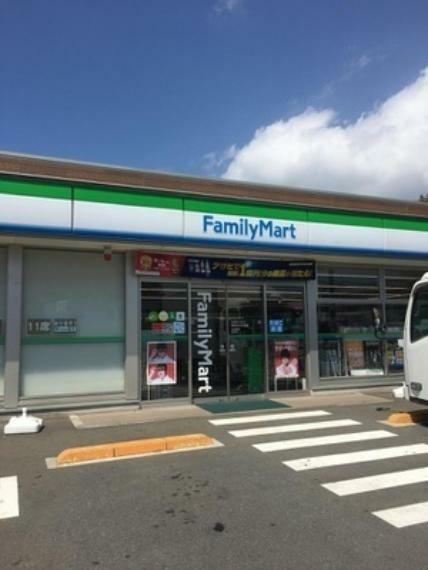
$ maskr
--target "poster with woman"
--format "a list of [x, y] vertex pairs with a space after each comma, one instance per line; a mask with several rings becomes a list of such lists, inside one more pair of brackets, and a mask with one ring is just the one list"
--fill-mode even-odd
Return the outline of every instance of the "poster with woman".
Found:
[[176, 341], [167, 341], [157, 342], [149, 341], [147, 344], [147, 366], [146, 375], [147, 385], [151, 386], [158, 385], [177, 384]]
[[274, 358], [275, 380], [281, 378], [299, 378], [299, 370], [298, 351], [299, 349], [298, 340], [288, 340], [284, 341], [274, 341]]

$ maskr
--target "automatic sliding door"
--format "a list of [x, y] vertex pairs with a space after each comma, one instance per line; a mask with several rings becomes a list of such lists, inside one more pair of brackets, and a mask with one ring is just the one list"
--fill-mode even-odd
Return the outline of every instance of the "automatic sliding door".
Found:
[[267, 286], [266, 290], [267, 302], [268, 359], [269, 381], [269, 390], [274, 391], [288, 389], [302, 388], [301, 378], [305, 375], [305, 330], [304, 307], [304, 292], [302, 286]]
[[230, 286], [227, 288], [228, 294], [228, 321], [229, 343], [229, 365], [230, 395], [240, 395], [264, 392], [264, 324], [262, 290], [260, 286]]
[[225, 286], [219, 285], [192, 285], [191, 301], [192, 305], [192, 369], [193, 397], [227, 396], [227, 352], [228, 348], [227, 333], [227, 303]]
[[187, 284], [173, 283], [141, 282], [141, 354], [142, 400], [156, 400], [181, 397], [188, 397], [188, 291]]

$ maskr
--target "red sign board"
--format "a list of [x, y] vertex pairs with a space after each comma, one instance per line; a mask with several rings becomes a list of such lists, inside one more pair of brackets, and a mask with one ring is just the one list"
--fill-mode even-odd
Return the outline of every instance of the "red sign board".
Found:
[[162, 254], [146, 252], [138, 252], [135, 257], [135, 273], [142, 275], [164, 277], [175, 277], [180, 276], [186, 258], [184, 256], [176, 255]]

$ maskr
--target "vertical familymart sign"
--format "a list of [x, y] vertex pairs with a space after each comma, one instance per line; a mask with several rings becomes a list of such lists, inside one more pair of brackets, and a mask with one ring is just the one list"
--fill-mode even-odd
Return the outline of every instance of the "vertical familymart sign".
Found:
[[303, 222], [248, 216], [239, 216], [186, 211], [185, 216], [185, 225], [184, 232], [186, 237], [200, 238], [212, 241], [231, 241], [253, 243], [262, 243], [284, 245], [305, 245], [307, 238], [307, 224]]

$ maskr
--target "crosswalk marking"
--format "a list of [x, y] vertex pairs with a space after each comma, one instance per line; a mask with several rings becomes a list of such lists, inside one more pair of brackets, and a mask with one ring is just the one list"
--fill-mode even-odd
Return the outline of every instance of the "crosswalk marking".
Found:
[[294, 449], [327, 445], [331, 445], [381, 439], [386, 438], [397, 437], [397, 434], [383, 430], [374, 430], [372, 431], [368, 431], [355, 433], [334, 435], [330, 436], [315, 437], [300, 439], [272, 442], [257, 444], [253, 444], [253, 447], [264, 453], [271, 452]]
[[401, 528], [414, 525], [428, 522], [428, 502], [424, 502], [420, 503], [416, 503], [407, 505], [400, 507], [376, 511], [372, 513], [374, 515], [397, 528]]
[[296, 412], [289, 412], [274, 414], [268, 414], [262, 415], [226, 418], [214, 420], [208, 420], [212, 425], [216, 426], [233, 425], [274, 421], [283, 420], [303, 418], [325, 416], [331, 415], [330, 412], [319, 410], [312, 410], [314, 411]]
[[228, 433], [238, 438], [282, 433], [314, 430], [361, 425], [360, 422], [350, 419], [346, 419], [342, 420], [335, 420], [319, 422], [276, 426], [261, 428], [254, 428], [228, 431]]
[[395, 458], [407, 456], [424, 454], [428, 453], [428, 444], [415, 444], [409, 445], [386, 448], [381, 448], [365, 451], [351, 452], [314, 457], [308, 457], [284, 462], [282, 463], [296, 471], [298, 471], [343, 465], [375, 461], [391, 458]]
[[9, 477], [4, 477], [0, 478], [0, 519], [10, 518], [19, 516], [18, 486], [18, 480], [16, 476], [11, 476]]
[[350, 495], [390, 488], [424, 482], [428, 482], [428, 467], [421, 468], [399, 471], [372, 476], [361, 477], [332, 483], [328, 483], [321, 485], [325, 488], [340, 496]]
[[[341, 466], [428, 454], [428, 443], [416, 443], [409, 445], [402, 445], [365, 450], [344, 452], [282, 461], [284, 465], [296, 471], [301, 471]], [[357, 495], [363, 493], [420, 483], [428, 482], [428, 467], [423, 467], [326, 483], [320, 485], [339, 496]], [[398, 437], [398, 434], [386, 430], [376, 429], [376, 430], [283, 440], [252, 444], [253, 447], [264, 453], [342, 444], [348, 444]], [[353, 426], [360, 426], [362, 423], [351, 419], [327, 420], [290, 423], [278, 425], [262, 425], [241, 429], [233, 429], [227, 433], [237, 438], [252, 437]], [[310, 411], [277, 413], [230, 417], [207, 421], [215, 426], [235, 426], [249, 424], [262, 424], [266, 422], [275, 422], [331, 416], [332, 414], [323, 410], [312, 410]], [[428, 501], [371, 512], [376, 517], [397, 528], [401, 528], [428, 522]]]

